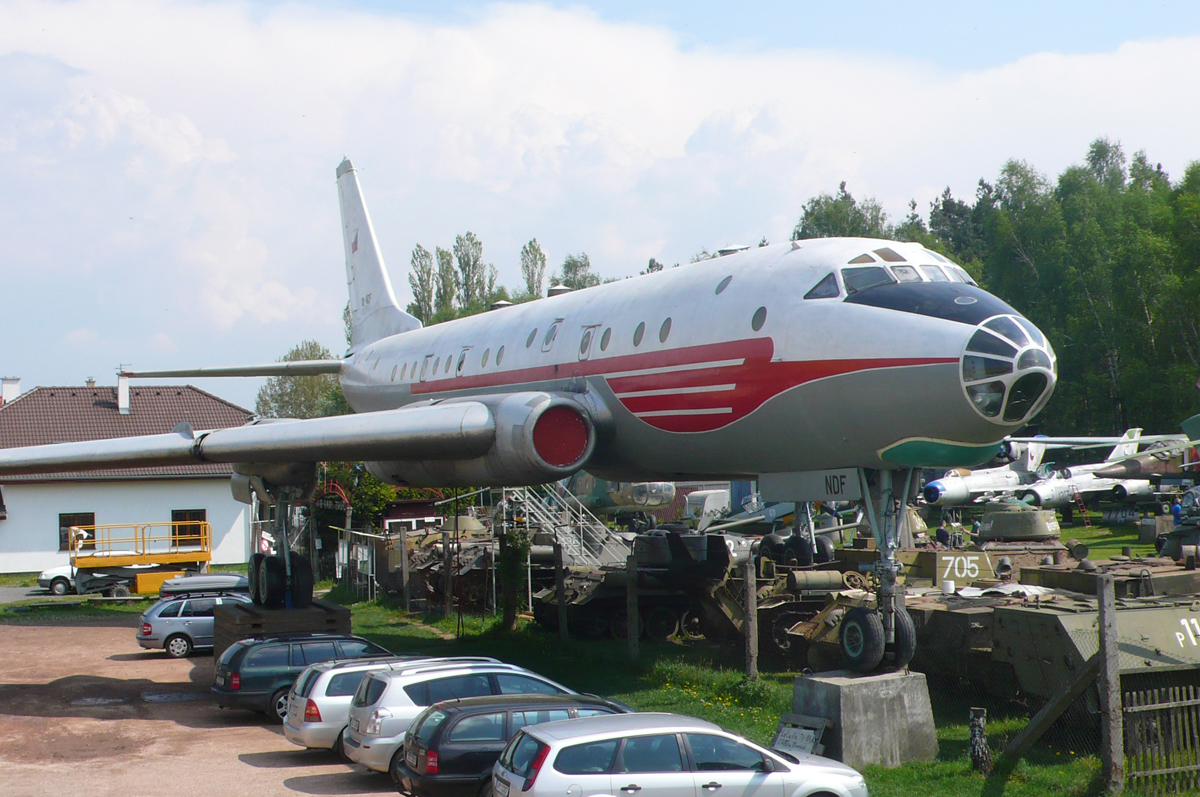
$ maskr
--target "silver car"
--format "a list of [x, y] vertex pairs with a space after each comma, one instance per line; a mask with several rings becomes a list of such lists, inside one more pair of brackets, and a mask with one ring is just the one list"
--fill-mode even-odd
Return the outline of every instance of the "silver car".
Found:
[[403, 754], [403, 741], [412, 721], [428, 706], [444, 700], [498, 694], [578, 694], [572, 690], [521, 667], [500, 663], [432, 663], [393, 672], [383, 671], [370, 673], [362, 680], [350, 706], [348, 726], [343, 735], [343, 754], [351, 760], [379, 772], [391, 772], [394, 757]]
[[283, 724], [284, 736], [294, 744], [311, 749], [330, 749], [342, 753], [342, 735], [347, 726], [351, 701], [361, 681], [371, 672], [413, 670], [427, 671], [430, 665], [456, 663], [501, 663], [495, 659], [484, 657], [444, 657], [397, 656], [390, 657], [321, 662], [307, 667], [297, 678], [290, 693], [287, 711]]
[[137, 643], [144, 649], [164, 649], [169, 657], [180, 658], [188, 656], [196, 648], [212, 647], [214, 631], [214, 611], [217, 604], [250, 603], [249, 596], [238, 594], [203, 593], [164, 598], [142, 613], [140, 626], [136, 636]]
[[817, 797], [869, 797], [863, 777], [850, 766], [824, 757], [766, 749], [701, 719], [662, 713], [608, 715], [527, 726], [511, 739], [493, 768], [491, 790], [492, 797], [559, 797], [567, 795], [630, 797], [645, 790], [650, 797]]

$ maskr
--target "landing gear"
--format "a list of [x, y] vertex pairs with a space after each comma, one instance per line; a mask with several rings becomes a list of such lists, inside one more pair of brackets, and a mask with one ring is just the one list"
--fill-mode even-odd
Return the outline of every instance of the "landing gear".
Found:
[[314, 583], [312, 564], [306, 556], [291, 553], [289, 539], [289, 518], [293, 504], [311, 494], [311, 485], [296, 487], [267, 486], [263, 481], [263, 488], [276, 508], [276, 527], [274, 532], [280, 555], [253, 554], [247, 564], [251, 599], [256, 604], [269, 608], [306, 608], [312, 604]]

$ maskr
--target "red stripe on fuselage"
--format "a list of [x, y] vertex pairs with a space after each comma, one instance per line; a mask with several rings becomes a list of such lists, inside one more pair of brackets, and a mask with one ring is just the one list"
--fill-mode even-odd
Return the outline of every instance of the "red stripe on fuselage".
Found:
[[[773, 341], [768, 337], [619, 356], [458, 377], [444, 377], [410, 385], [413, 396], [561, 380], [576, 376], [603, 376], [624, 407], [634, 414], [652, 413], [641, 417], [644, 422], [663, 431], [700, 432], [718, 429], [748, 415], [772, 397], [806, 382], [859, 371], [957, 362], [956, 358], [893, 358], [798, 361], [794, 362], [772, 361]], [[664, 390], [662, 395], [621, 396], [622, 394]], [[653, 373], [629, 373], [674, 368], [681, 370]]]

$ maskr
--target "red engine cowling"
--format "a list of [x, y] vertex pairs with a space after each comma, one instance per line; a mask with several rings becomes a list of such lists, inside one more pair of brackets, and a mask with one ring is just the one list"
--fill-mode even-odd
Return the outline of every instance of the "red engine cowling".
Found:
[[468, 402], [482, 404], [490, 409], [495, 425], [495, 436], [491, 448], [482, 456], [466, 459], [428, 459], [408, 461], [378, 461], [366, 463], [368, 470], [383, 481], [402, 486], [518, 486], [547, 483], [569, 476], [584, 467], [592, 455], [596, 440], [595, 426], [588, 411], [570, 397], [539, 392], [524, 392], [511, 394], [454, 399], [441, 403]]

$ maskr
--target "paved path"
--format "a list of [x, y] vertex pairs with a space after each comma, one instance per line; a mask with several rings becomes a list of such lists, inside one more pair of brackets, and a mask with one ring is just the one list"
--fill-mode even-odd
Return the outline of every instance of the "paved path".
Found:
[[25, 600], [34, 599], [44, 599], [51, 600], [56, 598], [48, 592], [39, 587], [0, 587], [0, 604], [12, 603]]

